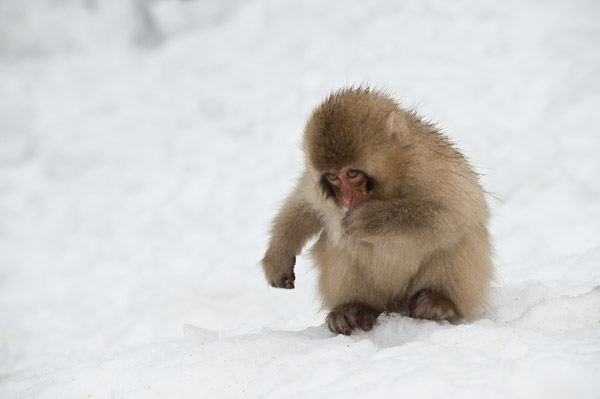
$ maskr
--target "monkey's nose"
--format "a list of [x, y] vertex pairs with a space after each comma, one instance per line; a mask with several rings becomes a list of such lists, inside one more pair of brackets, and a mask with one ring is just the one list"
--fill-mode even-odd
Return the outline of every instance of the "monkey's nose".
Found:
[[345, 197], [343, 200], [344, 208], [348, 209], [348, 210], [352, 208], [353, 196], [349, 197], [351, 198]]
[[357, 206], [358, 204], [358, 203], [353, 195], [352, 197], [348, 198], [344, 198], [343, 203], [343, 209], [344, 207], [346, 211], [351, 210]]

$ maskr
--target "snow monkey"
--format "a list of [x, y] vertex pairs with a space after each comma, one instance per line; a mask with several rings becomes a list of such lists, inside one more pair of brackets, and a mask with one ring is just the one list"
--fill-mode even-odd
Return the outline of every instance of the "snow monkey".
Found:
[[381, 312], [399, 312], [414, 318], [453, 321], [471, 316], [478, 305], [483, 304], [492, 273], [490, 237], [487, 228], [489, 213], [484, 192], [467, 160], [435, 126], [423, 120], [413, 111], [404, 110], [385, 93], [367, 88], [346, 88], [333, 93], [313, 111], [305, 127], [303, 145], [306, 167], [294, 191], [286, 200], [272, 224], [270, 242], [262, 263], [267, 280], [273, 287], [293, 289], [295, 282], [294, 268], [296, 257], [310, 238], [319, 235], [310, 253], [319, 271], [319, 290], [323, 307], [329, 311], [326, 321], [331, 332], [348, 335], [358, 326], [366, 331], [371, 330]]

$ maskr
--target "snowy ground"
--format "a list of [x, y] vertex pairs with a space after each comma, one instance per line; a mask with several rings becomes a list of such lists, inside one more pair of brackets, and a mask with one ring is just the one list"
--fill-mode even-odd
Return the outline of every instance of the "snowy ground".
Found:
[[[598, 398], [600, 394], [600, 26], [600, 4], [594, 0], [477, 2], [433, 0], [381, 1], [190, 1], [0, 0], [0, 398], [312, 398], [413, 397], [480, 398]], [[334, 337], [326, 328], [315, 297], [315, 273], [306, 257], [299, 257], [295, 291], [268, 289], [258, 265], [266, 244], [266, 226], [302, 168], [299, 145], [304, 119], [329, 90], [362, 81], [385, 87], [408, 105], [439, 122], [477, 166], [493, 198], [497, 277], [489, 306], [476, 321], [455, 326], [392, 316], [382, 317], [372, 332]]]

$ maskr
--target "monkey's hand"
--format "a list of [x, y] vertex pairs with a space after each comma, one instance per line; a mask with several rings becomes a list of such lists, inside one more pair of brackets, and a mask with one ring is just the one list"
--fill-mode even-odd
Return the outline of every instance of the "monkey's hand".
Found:
[[365, 240], [371, 237], [394, 235], [431, 227], [435, 222], [441, 212], [441, 208], [436, 203], [414, 199], [398, 199], [388, 201], [376, 200], [368, 201], [347, 212], [341, 223], [344, 234], [353, 238]]
[[261, 263], [263, 267], [267, 280], [272, 287], [290, 289], [295, 288], [294, 283], [295, 279], [294, 268], [296, 261], [296, 257], [294, 256], [289, 257], [275, 256], [267, 252]]
[[357, 207], [348, 211], [341, 221], [342, 230], [345, 235], [358, 239], [364, 239], [370, 236], [376, 236], [386, 234], [388, 229], [389, 224], [394, 223], [395, 213], [389, 203], [382, 201], [368, 201]]

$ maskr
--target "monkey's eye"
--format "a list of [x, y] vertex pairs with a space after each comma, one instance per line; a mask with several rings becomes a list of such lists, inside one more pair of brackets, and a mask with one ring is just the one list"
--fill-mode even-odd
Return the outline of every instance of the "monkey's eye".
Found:
[[359, 172], [355, 170], [349, 170], [347, 173], [348, 178], [353, 178], [357, 176], [358, 176]]
[[327, 174], [327, 176], [328, 180], [333, 181], [337, 180], [338, 178], [338, 176], [334, 174], [331, 173]]

